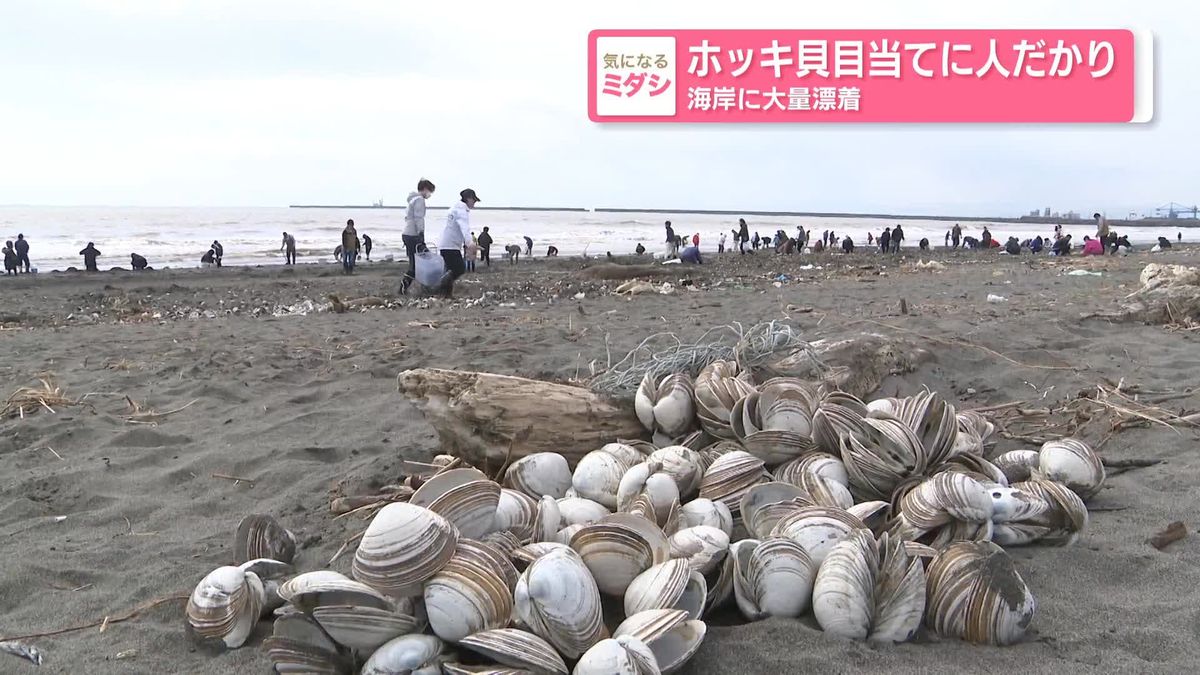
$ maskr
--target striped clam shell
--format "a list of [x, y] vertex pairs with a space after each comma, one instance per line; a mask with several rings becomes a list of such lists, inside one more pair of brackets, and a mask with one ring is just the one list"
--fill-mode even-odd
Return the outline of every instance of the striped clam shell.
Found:
[[461, 535], [468, 538], [478, 538], [494, 530], [495, 515], [500, 499], [501, 487], [477, 469], [463, 468], [450, 470], [436, 475], [423, 484], [410, 498], [409, 503], [415, 506], [420, 506], [442, 516], [457, 528]]
[[600, 591], [608, 595], [622, 597], [634, 578], [654, 565], [664, 562], [670, 558], [671, 547], [661, 529], [644, 518], [630, 514], [618, 513], [584, 527], [574, 534], [569, 544], [585, 564]]
[[699, 618], [703, 612], [707, 597], [707, 583], [700, 573], [693, 571], [686, 559], [672, 559], [651, 567], [637, 576], [627, 587], [623, 601], [626, 616], [653, 609], [676, 609], [685, 611], [690, 618]]
[[926, 623], [939, 635], [957, 638], [977, 644], [1009, 645], [1021, 639], [1036, 613], [1036, 600], [1017, 571], [1009, 555], [1000, 547], [989, 541], [956, 542], [941, 551], [930, 564], [927, 573]]
[[1099, 456], [1085, 442], [1072, 438], [1066, 438], [1061, 440], [1045, 442], [1039, 451], [1039, 464], [1032, 477], [1063, 483], [1085, 500], [1097, 493], [1102, 486], [1106, 477], [1105, 470]]
[[555, 675], [567, 675], [568, 669], [562, 658], [549, 643], [532, 633], [515, 629], [505, 628], [480, 632], [467, 637], [460, 641], [458, 645], [489, 658], [497, 663], [538, 673], [547, 673]]
[[520, 577], [514, 592], [514, 616], [526, 625], [530, 631], [549, 642], [566, 659], [576, 659], [608, 634], [603, 622], [600, 593], [595, 581], [581, 557], [568, 547], [556, 547], [533, 561]]
[[877, 540], [868, 530], [857, 530], [834, 546], [815, 575], [812, 599], [814, 615], [824, 631], [844, 638], [882, 642], [903, 642], [912, 638], [922, 623], [926, 600], [926, 579], [921, 560], [908, 555], [901, 540], [884, 534]]
[[671, 610], [649, 610], [628, 616], [613, 632], [615, 638], [619, 640], [628, 637], [639, 640], [649, 647], [661, 672], [667, 675], [676, 672], [692, 658], [698, 650], [706, 634], [707, 626], [703, 621], [687, 618], [686, 614]]
[[212, 571], [197, 584], [189, 598], [185, 611], [190, 636], [197, 642], [203, 644], [219, 643], [227, 648], [239, 648], [248, 638], [259, 618], [266, 600], [264, 585], [257, 575], [234, 566], [223, 566]]
[[481, 631], [506, 627], [512, 614], [512, 589], [508, 580], [517, 576], [512, 564], [496, 551], [476, 542], [464, 540], [459, 542], [453, 555], [437, 574], [425, 583], [423, 597], [430, 627], [437, 636], [447, 642], [457, 642], [467, 636]]
[[436, 574], [453, 556], [459, 535], [454, 526], [443, 517], [432, 511], [410, 503], [390, 503], [382, 508], [374, 517], [359, 543], [352, 565], [353, 577], [385, 594], [398, 597], [420, 595], [422, 591], [421, 585]]
[[568, 489], [572, 487], [572, 474], [567, 459], [558, 453], [542, 452], [528, 455], [513, 462], [504, 473], [503, 486], [520, 491], [534, 499], [547, 495], [560, 499], [564, 497]]
[[772, 617], [798, 617], [808, 609], [816, 566], [803, 546], [790, 539], [782, 537], [770, 537], [762, 540], [748, 539], [736, 542], [731, 549], [733, 591], [739, 610], [748, 621], [756, 621]]

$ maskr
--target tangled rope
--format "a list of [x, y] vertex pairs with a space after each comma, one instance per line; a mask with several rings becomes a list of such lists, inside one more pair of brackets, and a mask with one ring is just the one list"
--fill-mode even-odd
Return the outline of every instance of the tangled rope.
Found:
[[685, 343], [672, 333], [658, 333], [646, 338], [620, 361], [591, 380], [589, 388], [599, 393], [617, 396], [631, 396], [648, 373], [656, 379], [673, 373], [685, 372], [694, 377], [706, 366], [718, 360], [736, 361], [740, 368], [753, 370], [775, 357], [805, 351], [816, 366], [822, 367], [821, 361], [809, 344], [788, 325], [774, 321], [757, 324], [745, 331], [739, 322], [709, 329], [695, 343]]

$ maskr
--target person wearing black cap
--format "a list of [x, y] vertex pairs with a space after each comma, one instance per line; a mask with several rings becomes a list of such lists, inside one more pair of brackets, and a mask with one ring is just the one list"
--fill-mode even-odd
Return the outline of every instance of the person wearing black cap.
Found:
[[88, 242], [87, 246], [78, 253], [84, 257], [86, 271], [94, 272], [98, 271], [97, 262], [97, 258], [102, 255], [98, 249], [96, 249], [93, 242]]
[[454, 281], [465, 273], [466, 267], [463, 252], [465, 245], [472, 240], [469, 218], [470, 211], [480, 200], [473, 189], [469, 188], [460, 192], [461, 201], [453, 205], [449, 212], [439, 245], [440, 252], [444, 260], [446, 269], [439, 286], [447, 298], [452, 298]]

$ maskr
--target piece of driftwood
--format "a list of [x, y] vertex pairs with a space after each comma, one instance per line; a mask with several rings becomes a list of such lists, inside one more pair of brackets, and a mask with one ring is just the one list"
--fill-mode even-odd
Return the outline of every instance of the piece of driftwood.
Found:
[[636, 417], [631, 404], [625, 405], [584, 388], [496, 374], [435, 369], [414, 369], [398, 375], [398, 388], [423, 414], [436, 431], [441, 442], [441, 452], [454, 455], [471, 465], [495, 468], [529, 454], [540, 452], [556, 452], [562, 454], [572, 466], [585, 454], [617, 438], [644, 438], [647, 433]]
[[871, 333], [862, 333], [845, 339], [816, 341], [809, 344], [810, 350], [800, 349], [755, 368], [755, 378], [760, 381], [772, 377], [785, 376], [817, 381], [825, 381], [844, 391], [861, 398], [868, 398], [877, 391], [887, 377], [911, 372], [933, 358], [931, 352], [906, 339]]
[[1179, 521], [1171, 522], [1163, 531], [1156, 534], [1149, 539], [1149, 543], [1158, 550], [1162, 550], [1170, 544], [1180, 540], [1187, 536], [1187, 529], [1183, 522]]
[[1082, 318], [1101, 318], [1111, 320], [1140, 322], [1153, 325], [1163, 325], [1190, 328], [1200, 327], [1200, 268], [1180, 265], [1167, 265], [1152, 263], [1144, 268], [1140, 276], [1140, 288], [1125, 297], [1125, 305], [1118, 311], [1087, 313]]

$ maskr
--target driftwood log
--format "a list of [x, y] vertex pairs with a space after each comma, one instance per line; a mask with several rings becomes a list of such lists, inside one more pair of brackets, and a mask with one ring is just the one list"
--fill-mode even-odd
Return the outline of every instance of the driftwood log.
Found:
[[647, 435], [631, 407], [597, 394], [585, 388], [496, 374], [435, 369], [414, 369], [398, 375], [398, 388], [423, 414], [436, 431], [442, 444], [441, 452], [461, 457], [463, 461], [483, 469], [497, 470], [507, 462], [538, 452], [556, 452], [565, 456], [572, 467], [585, 454], [619, 438], [638, 439]]

